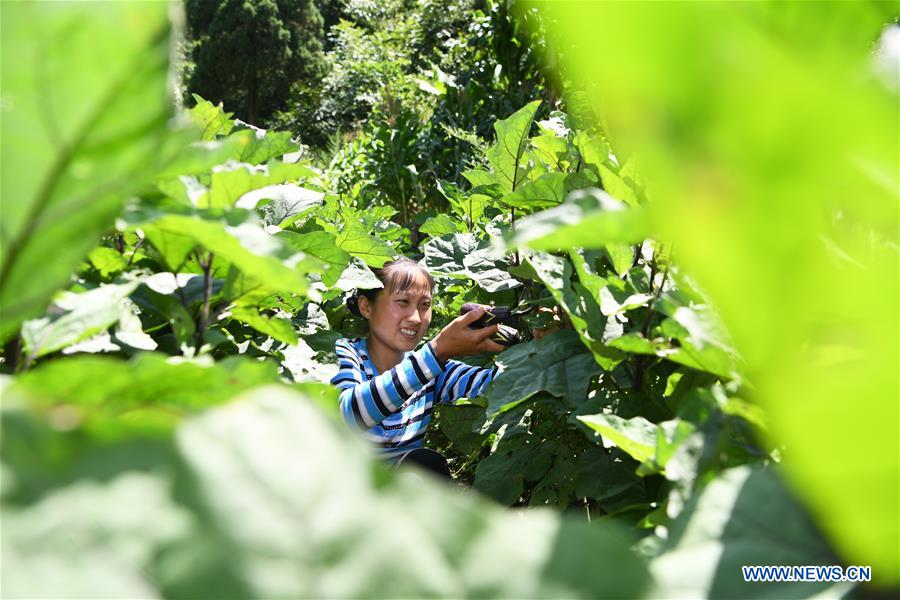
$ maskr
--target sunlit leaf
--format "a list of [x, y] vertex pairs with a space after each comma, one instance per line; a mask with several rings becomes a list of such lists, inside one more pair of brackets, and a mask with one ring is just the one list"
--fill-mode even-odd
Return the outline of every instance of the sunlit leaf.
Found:
[[[588, 90], [590, 105], [618, 145], [633, 151], [652, 186], [646, 202], [661, 237], [674, 242], [679, 262], [696, 277], [721, 313], [750, 372], [761, 403], [771, 412], [770, 442], [792, 449], [784, 464], [792, 488], [809, 504], [819, 523], [844, 554], [846, 564], [870, 564], [886, 586], [900, 581], [900, 511], [900, 460], [897, 409], [898, 320], [897, 193], [898, 188], [897, 97], [873, 74], [873, 46], [897, 11], [882, 3], [776, 4], [706, 4], [543, 3], [551, 48], [565, 55], [566, 70], [576, 87]], [[836, 345], [855, 348], [857, 358], [839, 363], [816, 360], [820, 349]], [[857, 263], [850, 276], [847, 261], [837, 261], [822, 240], [840, 237], [843, 252]], [[885, 415], [877, 423], [861, 415]], [[848, 398], [853, 398], [853, 415], [847, 412]], [[618, 60], [596, 60], [614, 54]]]
[[584, 423], [596, 431], [602, 436], [604, 445], [608, 447], [618, 447], [638, 461], [642, 462], [653, 457], [656, 452], [656, 437], [658, 426], [641, 417], [635, 417], [631, 419], [624, 419], [618, 416], [610, 414], [578, 415], [578, 420]]
[[335, 235], [324, 231], [314, 231], [301, 234], [291, 231], [285, 231], [278, 234], [278, 237], [282, 239], [292, 248], [315, 257], [327, 263], [328, 267], [323, 274], [322, 279], [326, 286], [334, 286], [351, 261], [351, 254], [338, 247]]
[[199, 208], [230, 208], [243, 196], [249, 192], [268, 186], [290, 182], [316, 175], [309, 167], [300, 163], [285, 163], [275, 161], [265, 165], [256, 166], [246, 163], [230, 163], [214, 169], [212, 173], [209, 194], [205, 201], [199, 204]]
[[[573, 270], [570, 262], [564, 258], [543, 252], [536, 252], [526, 256], [526, 261], [533, 269], [553, 297], [564, 310], [583, 343], [592, 353], [598, 365], [607, 370], [622, 360], [622, 355], [616, 350], [605, 345], [608, 321], [597, 302], [595, 293], [581, 283], [572, 281]], [[588, 284], [600, 284], [603, 280], [596, 275], [593, 281], [586, 271], [586, 267], [582, 266], [582, 271], [585, 276], [580, 278]]]
[[438, 237], [449, 234], [460, 232], [458, 224], [449, 216], [442, 213], [425, 221], [419, 228], [420, 233], [425, 233], [434, 237]]
[[22, 337], [27, 355], [33, 359], [66, 347], [107, 329], [118, 321], [124, 308], [123, 301], [132, 293], [139, 283], [135, 281], [130, 283], [118, 285], [103, 285], [93, 290], [78, 294], [67, 292], [57, 297], [54, 302], [55, 310], [62, 313], [24, 322], [22, 329]]
[[432, 272], [449, 276], [474, 280], [482, 288], [489, 292], [497, 292], [517, 287], [522, 284], [510, 275], [506, 267], [506, 261], [496, 256], [490, 244], [486, 241], [479, 241], [475, 235], [470, 233], [455, 233], [433, 238], [423, 245], [425, 266]]
[[340, 249], [351, 255], [359, 258], [366, 262], [370, 267], [379, 268], [386, 262], [393, 259], [397, 253], [392, 247], [382, 240], [369, 234], [361, 223], [354, 221], [349, 221], [336, 234], [335, 244]]
[[236, 206], [240, 208], [255, 208], [260, 207], [260, 202], [265, 202], [261, 207], [266, 223], [274, 226], [286, 227], [295, 221], [308, 210], [322, 203], [324, 194], [295, 185], [287, 184], [279, 184], [265, 187], [246, 193], [237, 200]]
[[356, 258], [352, 258], [346, 268], [342, 271], [338, 280], [335, 284], [335, 287], [345, 292], [360, 289], [375, 289], [384, 287], [383, 283], [377, 277], [363, 260]]
[[121, 253], [113, 248], [103, 246], [99, 246], [91, 251], [88, 255], [88, 259], [93, 267], [100, 273], [101, 277], [108, 277], [113, 274], [119, 273], [126, 268], [127, 262]]
[[215, 105], [196, 94], [192, 94], [196, 104], [187, 111], [189, 116], [202, 128], [202, 140], [207, 141], [213, 140], [219, 135], [227, 135], [232, 129], [234, 125], [234, 121], [230, 118], [234, 113], [226, 113], [223, 108], [221, 103]]
[[599, 190], [572, 192], [563, 204], [525, 217], [517, 221], [515, 228], [503, 237], [509, 247], [526, 246], [537, 249], [553, 250], [572, 247], [601, 248], [612, 242], [624, 242], [631, 243], [641, 241], [648, 236], [648, 225], [646, 215], [639, 209], [628, 208], [622, 203]]
[[240, 156], [240, 161], [252, 164], [260, 164], [272, 159], [298, 150], [299, 146], [292, 141], [292, 133], [285, 131], [277, 132], [258, 130], [254, 134]]
[[493, 167], [497, 182], [505, 192], [515, 191], [524, 180], [529, 170], [528, 165], [522, 160], [535, 113], [541, 101], [535, 101], [528, 104], [506, 119], [495, 122], [494, 127], [497, 136], [496, 141], [487, 151], [487, 157]]
[[228, 261], [240, 270], [265, 283], [269, 288], [300, 293], [304, 293], [307, 288], [307, 281], [304, 276], [284, 264], [283, 259], [287, 259], [291, 254], [281, 241], [265, 232], [258, 224], [246, 222], [236, 226], [228, 226], [224, 222], [181, 215], [168, 215], [152, 223], [154, 227], [163, 232], [189, 237], [217, 256]]
[[565, 197], [565, 184], [566, 174], [561, 172], [551, 172], [540, 176], [538, 179], [522, 184], [517, 190], [504, 195], [501, 201], [506, 205], [517, 208], [534, 209], [551, 207], [561, 203]]

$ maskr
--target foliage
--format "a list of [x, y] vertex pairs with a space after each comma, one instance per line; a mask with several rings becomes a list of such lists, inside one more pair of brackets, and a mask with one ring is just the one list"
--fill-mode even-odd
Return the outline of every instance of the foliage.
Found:
[[[425, 264], [440, 277], [438, 296], [451, 314], [464, 300], [556, 306], [569, 329], [511, 348], [496, 358], [504, 374], [489, 386], [486, 397], [458, 406], [442, 407], [433, 442], [453, 454], [456, 476], [505, 504], [551, 505], [560, 509], [583, 510], [651, 529], [677, 516], [698, 482], [729, 466], [764, 460], [768, 453], [755, 442], [752, 423], [734, 407], [744, 406], [740, 361], [714, 315], [658, 242], [647, 240], [644, 209], [613, 198], [595, 186], [623, 185], [622, 171], [607, 147], [605, 155], [587, 150], [606, 146], [595, 131], [574, 131], [563, 112], [533, 126], [534, 102], [495, 124], [496, 140], [486, 151], [487, 168], [463, 172], [474, 187], [453, 197], [453, 214], [462, 233], [435, 234], [423, 246]], [[505, 239], [519, 249], [504, 259], [488, 241]], [[479, 274], [492, 270], [514, 278], [502, 286]], [[631, 199], [643, 196], [643, 190], [630, 179]], [[539, 317], [526, 317], [525, 326], [543, 326]], [[469, 208], [478, 202], [477, 215]]]
[[[813, 373], [845, 392], [834, 376], [798, 361], [799, 334], [822, 324], [828, 309], [803, 302], [801, 292], [833, 289], [827, 265], [802, 244], [819, 221], [772, 222], [772, 229], [797, 228], [804, 262], [793, 264], [774, 249], [779, 286], [745, 250], [746, 239], [762, 244], [760, 208], [745, 206], [746, 231], [728, 216], [695, 212], [700, 228], [667, 200], [685, 189], [712, 203], [720, 193], [697, 183], [706, 131], [681, 104], [700, 95], [718, 109], [703, 114], [746, 135], [742, 101], [709, 92], [716, 86], [679, 87], [629, 38], [634, 72], [616, 74], [608, 89], [641, 92], [645, 73], [662, 82], [663, 104], [641, 114], [672, 116], [688, 151], [629, 156], [618, 146], [619, 128], [601, 129], [583, 110], [591, 95], [568, 92], [569, 112], [539, 96], [550, 90], [533, 68], [545, 24], [585, 33], [568, 12], [525, 12], [514, 22], [507, 3], [486, 2], [479, 10], [461, 0], [442, 13], [431, 3], [329, 3], [337, 31], [332, 57], [360, 49], [385, 55], [359, 63], [359, 80], [333, 79], [376, 96], [361, 134], [337, 147], [326, 169], [303, 157], [291, 134], [249, 127], [202, 97], [172, 124], [165, 96], [165, 14], [161, 4], [107, 8], [17, 4], [3, 14], [4, 136], [2, 304], [4, 341], [2, 429], [3, 595], [162, 597], [448, 596], [465, 597], [805, 596], [848, 593], [847, 585], [779, 583], [749, 587], [738, 579], [741, 564], [835, 564], [860, 557], [880, 567], [890, 584], [891, 490], [868, 515], [853, 515], [859, 537], [820, 517], [830, 506], [789, 492], [779, 477], [805, 467], [816, 481], [807, 453], [821, 432], [789, 435], [793, 410], [773, 401], [773, 390], [789, 389], [804, 407], [814, 390], [829, 408], [834, 395], [808, 379]], [[419, 257], [437, 279], [431, 336], [469, 301], [531, 308], [517, 325], [526, 340], [493, 358], [503, 371], [480, 397], [440, 407], [427, 442], [449, 456], [455, 479], [479, 492], [454, 490], [417, 474], [389, 470], [343, 427], [336, 410], [334, 341], [364, 331], [343, 305], [345, 292], [379, 285], [371, 270], [400, 253]], [[14, 65], [8, 42], [28, 57], [59, 66], [64, 90], [84, 77], [100, 95], [38, 102], [39, 73]], [[876, 260], [897, 237], [888, 224], [852, 271], [867, 306], [883, 307], [870, 277], [885, 275]], [[891, 387], [858, 364], [860, 357], [889, 373], [892, 347], [856, 346], [856, 355], [821, 349], [821, 359], [873, 377], [865, 390]], [[753, 184], [728, 176], [741, 203], [757, 191], [800, 194], [792, 171]], [[713, 8], [733, 36], [765, 46], [748, 23], [732, 8]], [[839, 439], [839, 427], [858, 427], [849, 411], [807, 418]], [[689, 7], [697, 23], [683, 23], [699, 49], [719, 33]], [[741, 299], [710, 278], [711, 272], [733, 282], [728, 259], [741, 259]], [[826, 239], [845, 256], [857, 234], [838, 225]], [[92, 48], [104, 39], [126, 66], [111, 70]], [[626, 33], [644, 9], [609, 8]], [[635, 131], [681, 150], [680, 143], [636, 120]], [[62, 123], [62, 146], [37, 134], [48, 123]], [[879, 108], [882, 90], [865, 89], [853, 102]], [[639, 166], [653, 168], [668, 195], [649, 187]], [[875, 470], [889, 468], [894, 457], [882, 452], [867, 457]], [[765, 158], [742, 145], [736, 153], [756, 169]], [[860, 496], [827, 483], [838, 503]], [[863, 209], [851, 213], [865, 233], [873, 231]], [[420, 82], [424, 57], [434, 59], [431, 78]], [[437, 144], [440, 130], [467, 147]], [[721, 244], [719, 228], [734, 233], [734, 248]], [[757, 341], [737, 314], [768, 335]], [[634, 114], [611, 94], [617, 115]], [[592, 68], [570, 59], [573, 74]], [[883, 443], [852, 438], [862, 449]], [[872, 323], [839, 311], [848, 323]], [[782, 325], [774, 334], [760, 314]], [[700, 261], [705, 242], [717, 253]], [[156, 33], [127, 26], [158, 24]], [[821, 269], [801, 277], [803, 263]]]
[[[343, 132], [343, 137], [335, 138], [326, 173], [330, 188], [358, 205], [387, 204], [397, 211], [396, 221], [412, 231], [414, 247], [424, 238], [417, 231], [424, 221], [446, 209], [446, 201], [440, 190], [442, 179], [463, 186], [462, 170], [484, 159], [478, 152], [492, 134], [492, 124], [536, 97], [552, 95], [539, 68], [535, 46], [541, 38], [514, 18], [514, 3], [460, 0], [451, 2], [424, 2], [412, 7], [399, 3], [379, 3], [379, 18], [371, 18], [365, 3], [348, 3], [343, 20], [331, 30], [334, 47], [327, 57], [332, 68], [325, 81], [325, 92], [314, 122], [328, 132]], [[327, 135], [310, 131], [307, 118], [297, 121], [302, 139], [318, 146]]]

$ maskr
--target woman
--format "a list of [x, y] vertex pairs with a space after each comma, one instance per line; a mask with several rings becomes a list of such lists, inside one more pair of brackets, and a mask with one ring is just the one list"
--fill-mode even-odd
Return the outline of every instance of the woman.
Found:
[[497, 373], [497, 368], [478, 368], [455, 361], [450, 357], [502, 351], [504, 347], [489, 339], [497, 330], [497, 325], [474, 330], [469, 327], [485, 312], [483, 307], [469, 312], [448, 324], [428, 343], [416, 350], [430, 324], [432, 313], [433, 277], [420, 265], [406, 257], [385, 264], [376, 274], [385, 286], [375, 290], [363, 290], [347, 300], [350, 311], [368, 320], [369, 332], [365, 339], [341, 339], [336, 344], [340, 370], [330, 382], [340, 388], [340, 408], [343, 418], [350, 424], [364, 431], [384, 448], [385, 456], [400, 463], [414, 462], [449, 477], [447, 462], [440, 454], [423, 448], [423, 439], [435, 402], [451, 403], [462, 397], [474, 397], [480, 394]]

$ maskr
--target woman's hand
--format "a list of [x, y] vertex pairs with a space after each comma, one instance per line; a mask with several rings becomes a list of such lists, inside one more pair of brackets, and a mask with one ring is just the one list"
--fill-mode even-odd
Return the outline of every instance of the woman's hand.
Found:
[[431, 342], [433, 350], [439, 359], [444, 362], [454, 356], [463, 356], [477, 354], [484, 352], [501, 352], [507, 348], [491, 340], [490, 337], [497, 333], [498, 325], [491, 326], [479, 329], [471, 329], [469, 326], [476, 321], [484, 314], [485, 310], [483, 306], [479, 307], [453, 320], [440, 331]]

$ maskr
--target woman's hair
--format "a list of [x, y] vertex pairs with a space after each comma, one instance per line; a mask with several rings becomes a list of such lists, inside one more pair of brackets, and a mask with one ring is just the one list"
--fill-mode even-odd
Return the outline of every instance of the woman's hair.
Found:
[[346, 304], [351, 313], [358, 317], [362, 316], [358, 304], [359, 296], [365, 296], [370, 302], [374, 302], [378, 293], [385, 291], [389, 294], [406, 291], [414, 287], [417, 282], [424, 276], [430, 289], [434, 288], [434, 279], [422, 265], [406, 257], [401, 257], [395, 260], [386, 262], [382, 268], [373, 271], [376, 276], [383, 284], [383, 288], [357, 290], [347, 299]]

